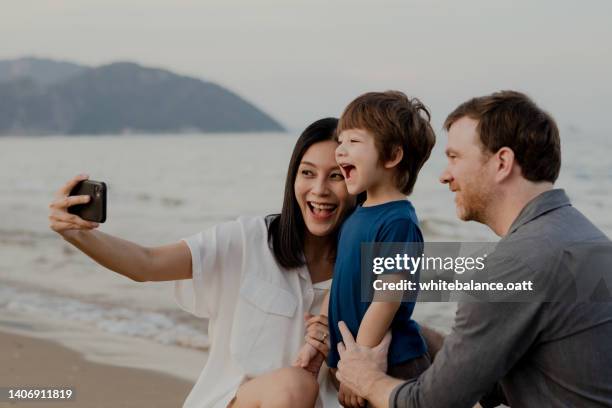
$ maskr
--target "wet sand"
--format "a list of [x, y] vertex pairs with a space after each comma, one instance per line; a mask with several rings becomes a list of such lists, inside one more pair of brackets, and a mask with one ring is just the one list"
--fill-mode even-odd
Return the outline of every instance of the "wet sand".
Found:
[[120, 367], [90, 362], [81, 355], [52, 341], [32, 338], [0, 331], [0, 387], [72, 387], [76, 398], [72, 401], [49, 402], [51, 400], [13, 403], [0, 402], [0, 407], [70, 407], [74, 408], [87, 407], [180, 407], [193, 385], [192, 382], [169, 375], [142, 369]]

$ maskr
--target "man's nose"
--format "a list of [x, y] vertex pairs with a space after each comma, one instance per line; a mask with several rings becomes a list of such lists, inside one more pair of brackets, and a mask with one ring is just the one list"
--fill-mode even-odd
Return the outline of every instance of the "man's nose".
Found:
[[448, 170], [448, 168], [445, 168], [443, 172], [441, 174], [439, 178], [439, 181], [443, 184], [447, 184], [451, 182], [453, 178], [451, 174]]

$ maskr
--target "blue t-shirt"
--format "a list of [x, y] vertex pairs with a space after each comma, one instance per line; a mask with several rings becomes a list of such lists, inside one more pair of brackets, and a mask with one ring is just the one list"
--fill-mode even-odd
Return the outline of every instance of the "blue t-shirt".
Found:
[[[362, 302], [361, 255], [361, 242], [424, 242], [414, 208], [408, 200], [401, 200], [368, 207], [359, 206], [341, 227], [329, 303], [329, 321], [331, 349], [328, 356], [328, 367], [336, 368], [340, 357], [337, 351], [337, 345], [342, 339], [337, 323], [343, 320], [356, 339], [361, 322], [371, 302]], [[392, 339], [388, 355], [388, 365], [393, 366], [423, 355], [428, 350], [420, 334], [418, 325], [411, 317], [414, 307], [414, 302], [402, 302], [391, 324]]]

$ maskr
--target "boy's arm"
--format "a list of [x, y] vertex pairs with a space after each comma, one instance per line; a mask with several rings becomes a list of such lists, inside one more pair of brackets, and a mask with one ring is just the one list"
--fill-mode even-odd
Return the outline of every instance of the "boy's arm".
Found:
[[[356, 340], [358, 344], [370, 347], [374, 347], [381, 343], [384, 336], [389, 329], [392, 321], [401, 304], [403, 296], [403, 291], [399, 290], [378, 290], [374, 292], [373, 300], [363, 318], [359, 328]], [[386, 283], [398, 283], [402, 278], [403, 274], [384, 274], [377, 278]]]
[[380, 343], [388, 330], [395, 315], [401, 303], [388, 301], [373, 301], [368, 308], [360, 325], [356, 341], [358, 344], [370, 347], [375, 347]]
[[[372, 301], [361, 322], [356, 339], [357, 344], [369, 347], [375, 347], [380, 343], [389, 329], [395, 315], [404, 299], [404, 290], [394, 289], [404, 280], [414, 280], [409, 271], [401, 270], [397, 271], [391, 271], [376, 276], [375, 279], [382, 282], [378, 289], [374, 291]], [[377, 239], [377, 243], [407, 243], [407, 249], [413, 249], [411, 243], [422, 242], [422, 235], [416, 224], [410, 219], [405, 218], [396, 220], [389, 220], [381, 229]], [[383, 255], [388, 249], [382, 248]]]

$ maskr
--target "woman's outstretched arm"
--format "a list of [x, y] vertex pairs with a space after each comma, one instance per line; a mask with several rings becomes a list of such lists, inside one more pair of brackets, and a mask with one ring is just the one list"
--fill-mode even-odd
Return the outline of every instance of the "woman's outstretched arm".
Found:
[[188, 246], [183, 242], [158, 247], [150, 248], [95, 230], [99, 224], [84, 220], [76, 215], [68, 213], [67, 208], [72, 205], [84, 203], [89, 200], [89, 196], [67, 196], [73, 187], [80, 181], [87, 179], [87, 175], [79, 175], [71, 180], [58, 190], [53, 201], [49, 206], [50, 210], [49, 218], [50, 228], [59, 234], [67, 241], [101, 265], [135, 281], [164, 281], [184, 279], [188, 279], [192, 277], [191, 255]]

